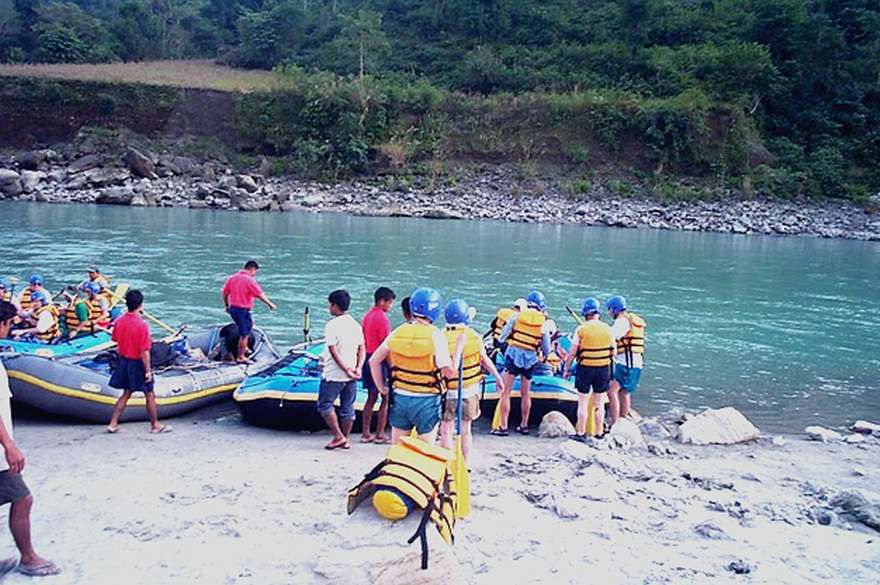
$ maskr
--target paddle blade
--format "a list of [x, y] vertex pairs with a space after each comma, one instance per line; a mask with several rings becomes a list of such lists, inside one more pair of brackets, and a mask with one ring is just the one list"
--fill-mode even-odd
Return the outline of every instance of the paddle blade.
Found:
[[491, 427], [494, 430], [501, 428], [501, 400], [499, 399], [497, 403], [495, 408]]
[[454, 478], [457, 497], [456, 510], [456, 519], [464, 518], [470, 515], [470, 486], [469, 475], [463, 454], [461, 440], [459, 435], [456, 440], [456, 454], [454, 464]]
[[115, 291], [111, 291], [112, 300], [110, 305], [110, 309], [120, 302], [124, 301], [126, 295], [130, 287], [129, 283], [119, 283], [116, 288]]
[[413, 427], [410, 432], [409, 436], [412, 438], [418, 438], [418, 434], [416, 429], [417, 428]]

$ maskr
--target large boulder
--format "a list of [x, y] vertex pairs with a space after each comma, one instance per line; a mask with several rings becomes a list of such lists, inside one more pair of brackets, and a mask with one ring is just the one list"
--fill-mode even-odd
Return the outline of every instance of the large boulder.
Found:
[[155, 165], [152, 159], [146, 154], [135, 148], [129, 148], [125, 155], [125, 162], [134, 174], [143, 178], [153, 179], [158, 178], [155, 172]]
[[38, 171], [25, 170], [21, 172], [21, 185], [24, 193], [32, 193], [46, 177], [46, 172]]
[[82, 172], [100, 166], [101, 160], [96, 154], [89, 154], [76, 159], [68, 168], [68, 173], [73, 174]]
[[20, 168], [24, 170], [37, 171], [48, 170], [48, 160], [49, 151], [45, 150], [36, 150], [20, 153], [16, 156], [16, 160]]
[[760, 436], [760, 431], [743, 415], [733, 407], [728, 407], [719, 409], [709, 409], [683, 423], [679, 429], [678, 440], [683, 443], [697, 445], [722, 444], [734, 444], [754, 440]]
[[19, 173], [8, 169], [0, 169], [0, 193], [9, 196], [16, 196], [21, 194], [23, 190]]
[[611, 428], [610, 433], [613, 440], [619, 447], [626, 448], [635, 447], [644, 445], [644, 440], [638, 426], [628, 419], [620, 418]]
[[661, 423], [655, 419], [651, 418], [644, 418], [638, 425], [640, 431], [643, 437], [646, 439], [654, 441], [662, 441], [670, 438], [671, 434], [667, 428]]
[[254, 178], [248, 175], [237, 175], [235, 181], [236, 179], [236, 186], [245, 190], [249, 193], [255, 193], [259, 188]]
[[103, 187], [119, 185], [131, 178], [131, 174], [126, 169], [118, 168], [99, 168], [86, 171], [83, 175], [93, 187]]
[[858, 420], [849, 428], [854, 432], [869, 434], [874, 433], [880, 435], [880, 424], [874, 423], [868, 421], [862, 420]]
[[823, 427], [818, 425], [812, 425], [807, 427], [806, 427], [804, 431], [810, 439], [823, 442], [832, 442], [839, 441], [843, 438], [840, 433]]
[[575, 434], [575, 429], [570, 420], [562, 413], [558, 411], [552, 411], [544, 415], [539, 427], [538, 436], [545, 438], [552, 438], [565, 437]]
[[129, 205], [134, 197], [134, 191], [128, 187], [114, 187], [104, 190], [96, 199], [96, 203], [100, 204], [121, 205]]
[[429, 219], [464, 219], [464, 215], [454, 210], [443, 208], [435, 208], [426, 210], [422, 213], [421, 217]]

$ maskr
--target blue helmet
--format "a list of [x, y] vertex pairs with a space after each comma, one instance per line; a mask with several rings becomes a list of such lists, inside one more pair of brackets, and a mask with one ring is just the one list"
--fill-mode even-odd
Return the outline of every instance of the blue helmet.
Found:
[[470, 312], [470, 306], [463, 300], [459, 299], [449, 300], [445, 310], [445, 319], [448, 325], [463, 324], [468, 325], [471, 321]]
[[600, 306], [599, 302], [596, 298], [590, 297], [584, 300], [582, 305], [581, 312], [583, 316], [587, 316], [596, 313], [600, 313]]
[[46, 295], [41, 291], [36, 291], [31, 294], [30, 298], [31, 302], [40, 301], [44, 305], [48, 305], [48, 299]]
[[543, 311], [546, 307], [544, 295], [538, 291], [534, 290], [530, 292], [526, 299], [529, 305], [536, 307], [539, 310]]
[[418, 288], [411, 294], [410, 301], [410, 308], [413, 315], [425, 318], [432, 322], [436, 321], [440, 314], [441, 308], [443, 302], [442, 297], [439, 292], [431, 288]]
[[611, 313], [615, 315], [621, 312], [626, 310], [626, 299], [622, 296], [618, 295], [614, 295], [607, 300], [605, 306]]
[[43, 283], [43, 278], [39, 274], [35, 274], [30, 277], [29, 282], [30, 285], [42, 285]]
[[9, 286], [7, 282], [4, 278], [0, 277], [0, 289], [4, 289], [5, 290], [9, 288]]
[[90, 281], [84, 286], [84, 290], [89, 293], [96, 294], [94, 295], [100, 294], [103, 288], [99, 282]]

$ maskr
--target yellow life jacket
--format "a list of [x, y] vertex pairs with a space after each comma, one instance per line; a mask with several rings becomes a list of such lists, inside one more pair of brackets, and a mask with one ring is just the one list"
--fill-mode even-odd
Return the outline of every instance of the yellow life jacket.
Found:
[[417, 438], [403, 437], [400, 443], [389, 448], [386, 458], [368, 473], [360, 483], [349, 491], [347, 499], [347, 510], [350, 515], [363, 500], [371, 496], [374, 508], [382, 516], [390, 520], [399, 520], [405, 518], [411, 510], [422, 510], [422, 520], [408, 543], [420, 538], [422, 550], [422, 568], [427, 569], [428, 556], [426, 531], [428, 520], [435, 525], [440, 535], [447, 544], [452, 544], [457, 502], [452, 465], [453, 453], [445, 448], [427, 443]]
[[551, 351], [544, 361], [550, 365], [554, 372], [558, 372], [561, 365], [561, 359], [556, 351]]
[[43, 313], [47, 311], [51, 314], [53, 321], [52, 325], [44, 332], [37, 332], [36, 336], [43, 341], [49, 342], [61, 336], [59, 317], [60, 313], [57, 307], [53, 305], [48, 305], [42, 307], [34, 313], [34, 317], [38, 320]]
[[536, 351], [540, 348], [542, 336], [542, 326], [546, 319], [545, 315], [541, 312], [534, 309], [529, 308], [520, 312], [514, 322], [511, 333], [507, 339], [508, 345], [527, 350]]
[[[445, 333], [449, 346], [450, 354], [454, 353], [458, 335], [464, 332], [467, 337], [462, 356], [462, 379], [465, 387], [480, 383], [484, 378], [481, 363], [482, 342], [477, 333], [471, 328], [462, 326], [451, 326], [446, 328]], [[451, 390], [458, 389], [458, 375], [452, 378], [448, 378], [446, 382], [447, 388]]]
[[65, 322], [68, 330], [72, 331], [81, 324], [76, 312], [76, 307], [80, 304], [85, 304], [88, 314], [86, 325], [90, 330], [94, 330], [94, 326], [101, 322], [103, 314], [99, 302], [95, 302], [85, 299], [80, 299], [69, 305], [65, 312]]
[[499, 309], [493, 322], [492, 337], [495, 342], [498, 342], [501, 334], [506, 324], [515, 313], [516, 311], [510, 308], [503, 308]]
[[579, 365], [590, 367], [608, 367], [612, 362], [613, 350], [615, 343], [611, 328], [605, 323], [597, 319], [591, 319], [577, 328], [578, 344], [578, 350], [577, 357]]
[[443, 390], [443, 379], [434, 359], [435, 349], [433, 334], [437, 330], [434, 326], [415, 322], [404, 324], [393, 332], [388, 344], [391, 366], [390, 370], [392, 386], [395, 389], [427, 394], [440, 394]]
[[646, 330], [646, 321], [638, 315], [627, 311], [622, 315], [630, 322], [630, 328], [626, 335], [617, 340], [617, 351], [626, 355], [627, 362], [631, 363], [633, 354], [645, 354]]
[[31, 298], [32, 288], [29, 286], [23, 290], [20, 301], [20, 307], [22, 311], [29, 311], [31, 307]]

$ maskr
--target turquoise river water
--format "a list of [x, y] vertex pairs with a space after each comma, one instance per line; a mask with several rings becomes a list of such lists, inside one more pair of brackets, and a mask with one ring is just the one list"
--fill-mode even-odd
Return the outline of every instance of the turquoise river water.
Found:
[[273, 314], [259, 304], [255, 319], [283, 346], [302, 340], [302, 310], [311, 306], [313, 335], [320, 336], [326, 316], [326, 295], [339, 286], [353, 294], [353, 311], [359, 318], [372, 302], [372, 291], [379, 285], [391, 285], [401, 299], [419, 284], [440, 288], [445, 298], [462, 297], [478, 308], [477, 329], [484, 332], [496, 309], [536, 288], [546, 293], [550, 314], [567, 330], [575, 325], [563, 307], [577, 308], [583, 296], [621, 294], [649, 322], [647, 365], [633, 405], [649, 415], [677, 406], [692, 408], [735, 405], [763, 430], [797, 432], [813, 422], [839, 428], [858, 418], [880, 420], [880, 353], [875, 344], [880, 326], [880, 244], [792, 237], [785, 238], [486, 222], [354, 217], [337, 214], [253, 214], [198, 210], [59, 205], [2, 202], [0, 206], [0, 227], [7, 243], [0, 254], [0, 275], [25, 279], [33, 270], [42, 274], [53, 291], [82, 278], [86, 264], [96, 261], [105, 273], [145, 290], [148, 309], [172, 325], [217, 323], [226, 320], [219, 292], [225, 278], [250, 257], [257, 258], [263, 268], [257, 278], [280, 309]]

